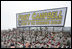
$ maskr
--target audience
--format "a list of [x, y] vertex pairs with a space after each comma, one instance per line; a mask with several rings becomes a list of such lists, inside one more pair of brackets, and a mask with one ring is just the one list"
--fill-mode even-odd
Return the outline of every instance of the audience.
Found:
[[[3, 34], [3, 33], [1, 34], [1, 45], [2, 45], [2, 48], [5, 47], [5, 48], [71, 48], [71, 37], [65, 35], [65, 36], [63, 36], [64, 35], [63, 32], [57, 33], [57, 32], [51, 32], [51, 33], [50, 32], [46, 32], [46, 34], [44, 34], [45, 32], [43, 31], [43, 32], [41, 32], [41, 33], [40, 32], [38, 33], [37, 31], [36, 32], [34, 30], [31, 31], [31, 33], [28, 32], [28, 31], [25, 31], [25, 32], [20, 32], [21, 31], [17, 32], [17, 30], [14, 30], [14, 31], [8, 33], [8, 32]], [[41, 34], [41, 33], [43, 33]], [[36, 34], [35, 34], [36, 33]], [[40, 34], [39, 33], [40, 33]], [[4, 45], [4, 46], [3, 45]]]

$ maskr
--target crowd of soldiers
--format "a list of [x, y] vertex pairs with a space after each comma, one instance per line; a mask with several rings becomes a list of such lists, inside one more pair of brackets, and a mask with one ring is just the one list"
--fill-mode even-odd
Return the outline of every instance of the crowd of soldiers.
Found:
[[18, 29], [14, 29], [16, 30], [7, 31], [9, 32], [6, 31], [2, 33], [1, 31], [1, 48], [71, 48], [71, 35], [66, 35], [65, 32], [49, 32], [46, 30], [40, 30], [42, 31], [35, 30], [37, 31], [33, 30], [24, 30], [22, 31]]

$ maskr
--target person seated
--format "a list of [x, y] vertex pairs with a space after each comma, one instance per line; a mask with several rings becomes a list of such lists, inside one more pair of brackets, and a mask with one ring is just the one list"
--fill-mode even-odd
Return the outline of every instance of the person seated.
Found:
[[12, 43], [11, 42], [10, 48], [15, 48], [15, 45]]
[[25, 48], [31, 48], [29, 47], [30, 45], [29, 41], [28, 40], [25, 45]]

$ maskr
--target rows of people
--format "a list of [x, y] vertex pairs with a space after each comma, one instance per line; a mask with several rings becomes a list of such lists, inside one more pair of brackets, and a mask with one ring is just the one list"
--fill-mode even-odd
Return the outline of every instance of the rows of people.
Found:
[[15, 31], [6, 32], [1, 34], [1, 47], [4, 48], [71, 48], [71, 37], [69, 36], [64, 36], [66, 35], [62, 32], [57, 32], [59, 33], [55, 32], [49, 32], [45, 30], [39, 31], [29, 30], [25, 30], [21, 32], [20, 30], [13, 30]]

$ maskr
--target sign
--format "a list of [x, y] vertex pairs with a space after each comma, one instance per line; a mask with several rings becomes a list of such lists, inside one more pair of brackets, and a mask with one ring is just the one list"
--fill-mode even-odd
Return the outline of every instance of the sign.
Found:
[[64, 26], [66, 13], [67, 11], [67, 7], [63, 7], [63, 8], [49, 9], [36, 11], [27, 12], [21, 13], [17, 13], [16, 16], [16, 23], [17, 27], [21, 27], [34, 26]]

